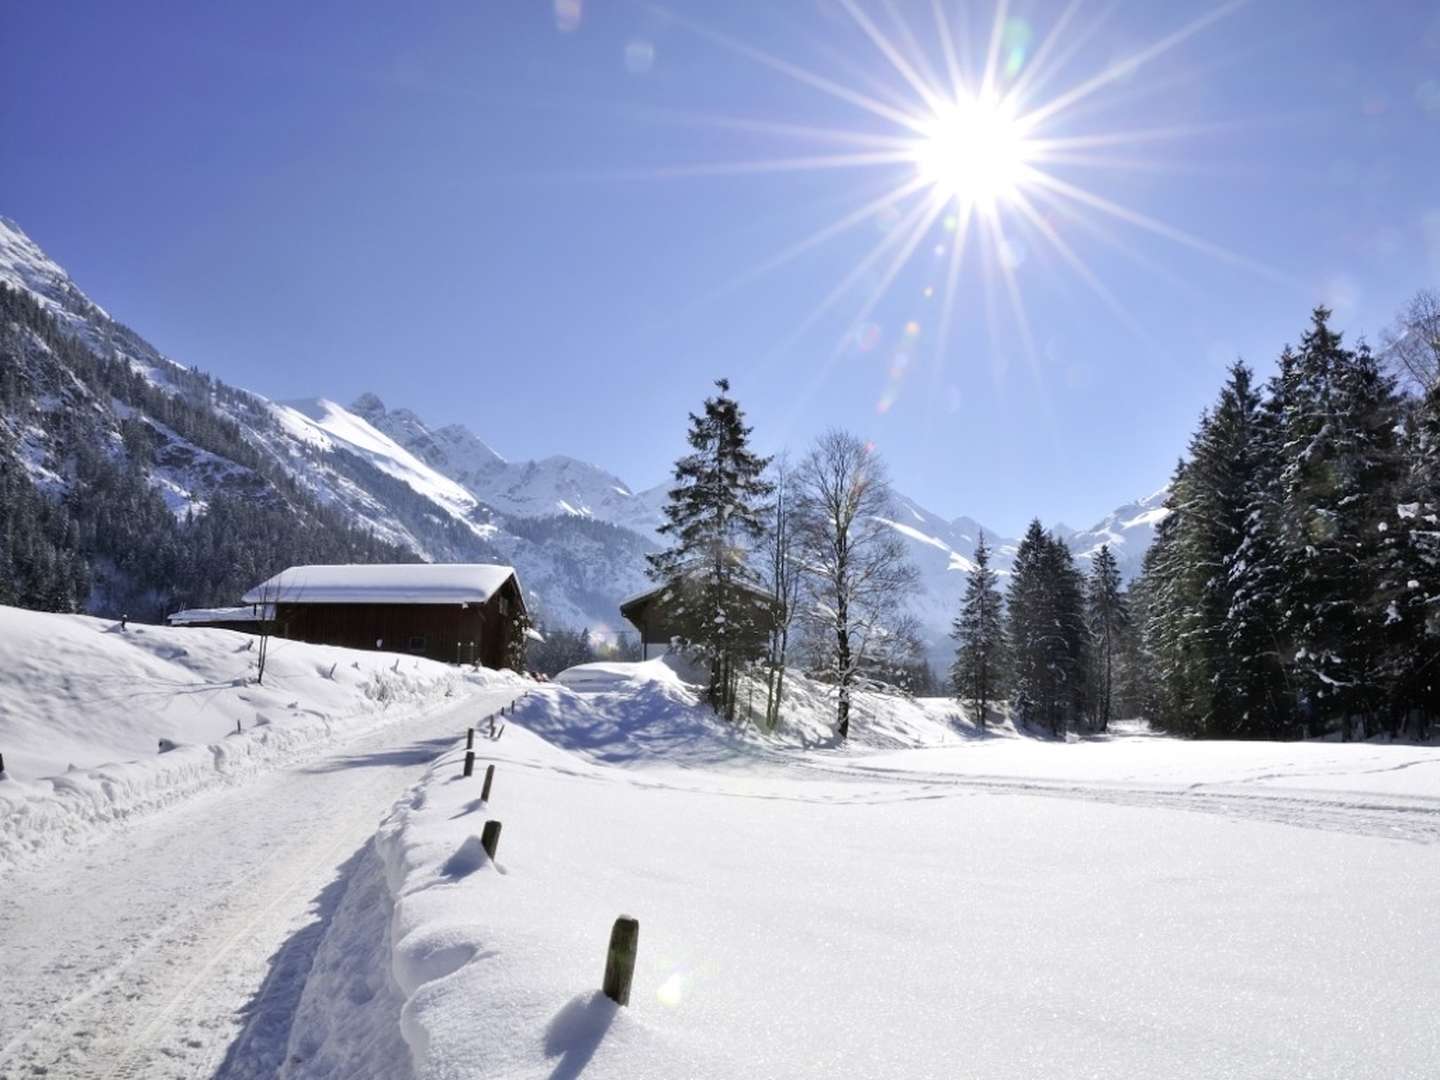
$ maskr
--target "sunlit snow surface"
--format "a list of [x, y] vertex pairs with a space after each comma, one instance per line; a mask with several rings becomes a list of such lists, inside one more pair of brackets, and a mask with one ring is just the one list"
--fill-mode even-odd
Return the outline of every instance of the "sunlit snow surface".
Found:
[[[591, 668], [529, 693], [499, 741], [480, 745], [498, 772], [489, 806], [449, 759], [399, 804], [380, 831], [394, 955], [372, 961], [392, 971], [404, 1004], [401, 1027], [417, 1075], [428, 1077], [1293, 1077], [1433, 1077], [1440, 1035], [1427, 1006], [1440, 988], [1440, 847], [1440, 749], [1374, 745], [1185, 743], [1136, 732], [1070, 745], [975, 731], [944, 702], [918, 704], [874, 716], [890, 733], [845, 749], [737, 734], [707, 715], [692, 689], [662, 664]], [[620, 1010], [596, 995], [610, 924], [622, 912], [640, 919], [640, 951], [631, 1008]], [[307, 988], [296, 1024], [345, 1062], [343, 981], [317, 977]], [[461, 858], [488, 817], [504, 821], [498, 862]], [[344, 957], [370, 947], [340, 919], [331, 934]], [[899, 733], [945, 735], [947, 746], [896, 748]], [[344, 1075], [314, 1059], [292, 1065], [290, 1076]], [[802, 697], [798, 729], [822, 730]]]

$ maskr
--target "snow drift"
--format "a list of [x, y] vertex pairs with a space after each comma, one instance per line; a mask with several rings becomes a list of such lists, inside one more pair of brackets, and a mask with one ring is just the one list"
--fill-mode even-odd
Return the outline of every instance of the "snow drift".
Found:
[[158, 627], [0, 607], [0, 749], [7, 767], [0, 785], [0, 866], [26, 859], [95, 829], [294, 758], [339, 735], [387, 722], [399, 713], [438, 707], [469, 685], [522, 681], [511, 673], [470, 672], [415, 658], [272, 639], [263, 685], [256, 683], [256, 638], [227, 630]]

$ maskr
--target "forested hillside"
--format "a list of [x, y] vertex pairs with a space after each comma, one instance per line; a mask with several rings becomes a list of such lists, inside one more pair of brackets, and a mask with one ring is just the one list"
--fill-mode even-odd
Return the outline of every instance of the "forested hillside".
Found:
[[[125, 361], [99, 356], [60, 327], [33, 297], [0, 284], [0, 602], [57, 611], [86, 611], [154, 619], [179, 606], [230, 602], [256, 581], [292, 562], [414, 560], [414, 553], [352, 526], [341, 511], [319, 504], [262, 454], [212, 406], [221, 395], [234, 407], [246, 407], [246, 397], [199, 373], [176, 368], [170, 375], [175, 390], [160, 388]], [[167, 473], [186, 473], [192, 489], [206, 493], [186, 507], [167, 503]]]

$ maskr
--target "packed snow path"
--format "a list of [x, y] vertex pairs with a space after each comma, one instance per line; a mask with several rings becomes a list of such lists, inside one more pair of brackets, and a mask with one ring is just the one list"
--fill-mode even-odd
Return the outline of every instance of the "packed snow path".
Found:
[[[473, 693], [448, 710], [399, 720], [301, 764], [204, 795], [157, 814], [38, 871], [7, 874], [0, 912], [0, 940], [5, 943], [5, 978], [0, 980], [0, 1079], [46, 1076], [71, 1079], [211, 1076], [224, 1062], [223, 1076], [272, 1075], [277, 1063], [266, 1056], [284, 1048], [294, 1000], [349, 868], [397, 797], [441, 755], [452, 752], [459, 770], [464, 729], [516, 696], [513, 688]], [[243, 1029], [248, 1039], [245, 1059], [226, 1053]]]

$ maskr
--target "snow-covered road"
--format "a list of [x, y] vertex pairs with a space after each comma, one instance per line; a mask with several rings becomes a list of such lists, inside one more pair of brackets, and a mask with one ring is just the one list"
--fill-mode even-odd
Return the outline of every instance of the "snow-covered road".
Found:
[[[351, 866], [396, 798], [441, 754], [456, 750], [465, 727], [516, 696], [513, 688], [477, 692], [444, 711], [413, 715], [341, 745], [308, 762], [204, 795], [146, 819], [36, 871], [7, 875], [0, 912], [5, 974], [0, 981], [0, 1077], [139, 1078], [268, 1075], [275, 1070], [266, 1053], [285, 1046], [292, 1003]], [[243, 1030], [246, 1054], [226, 1054]]]

